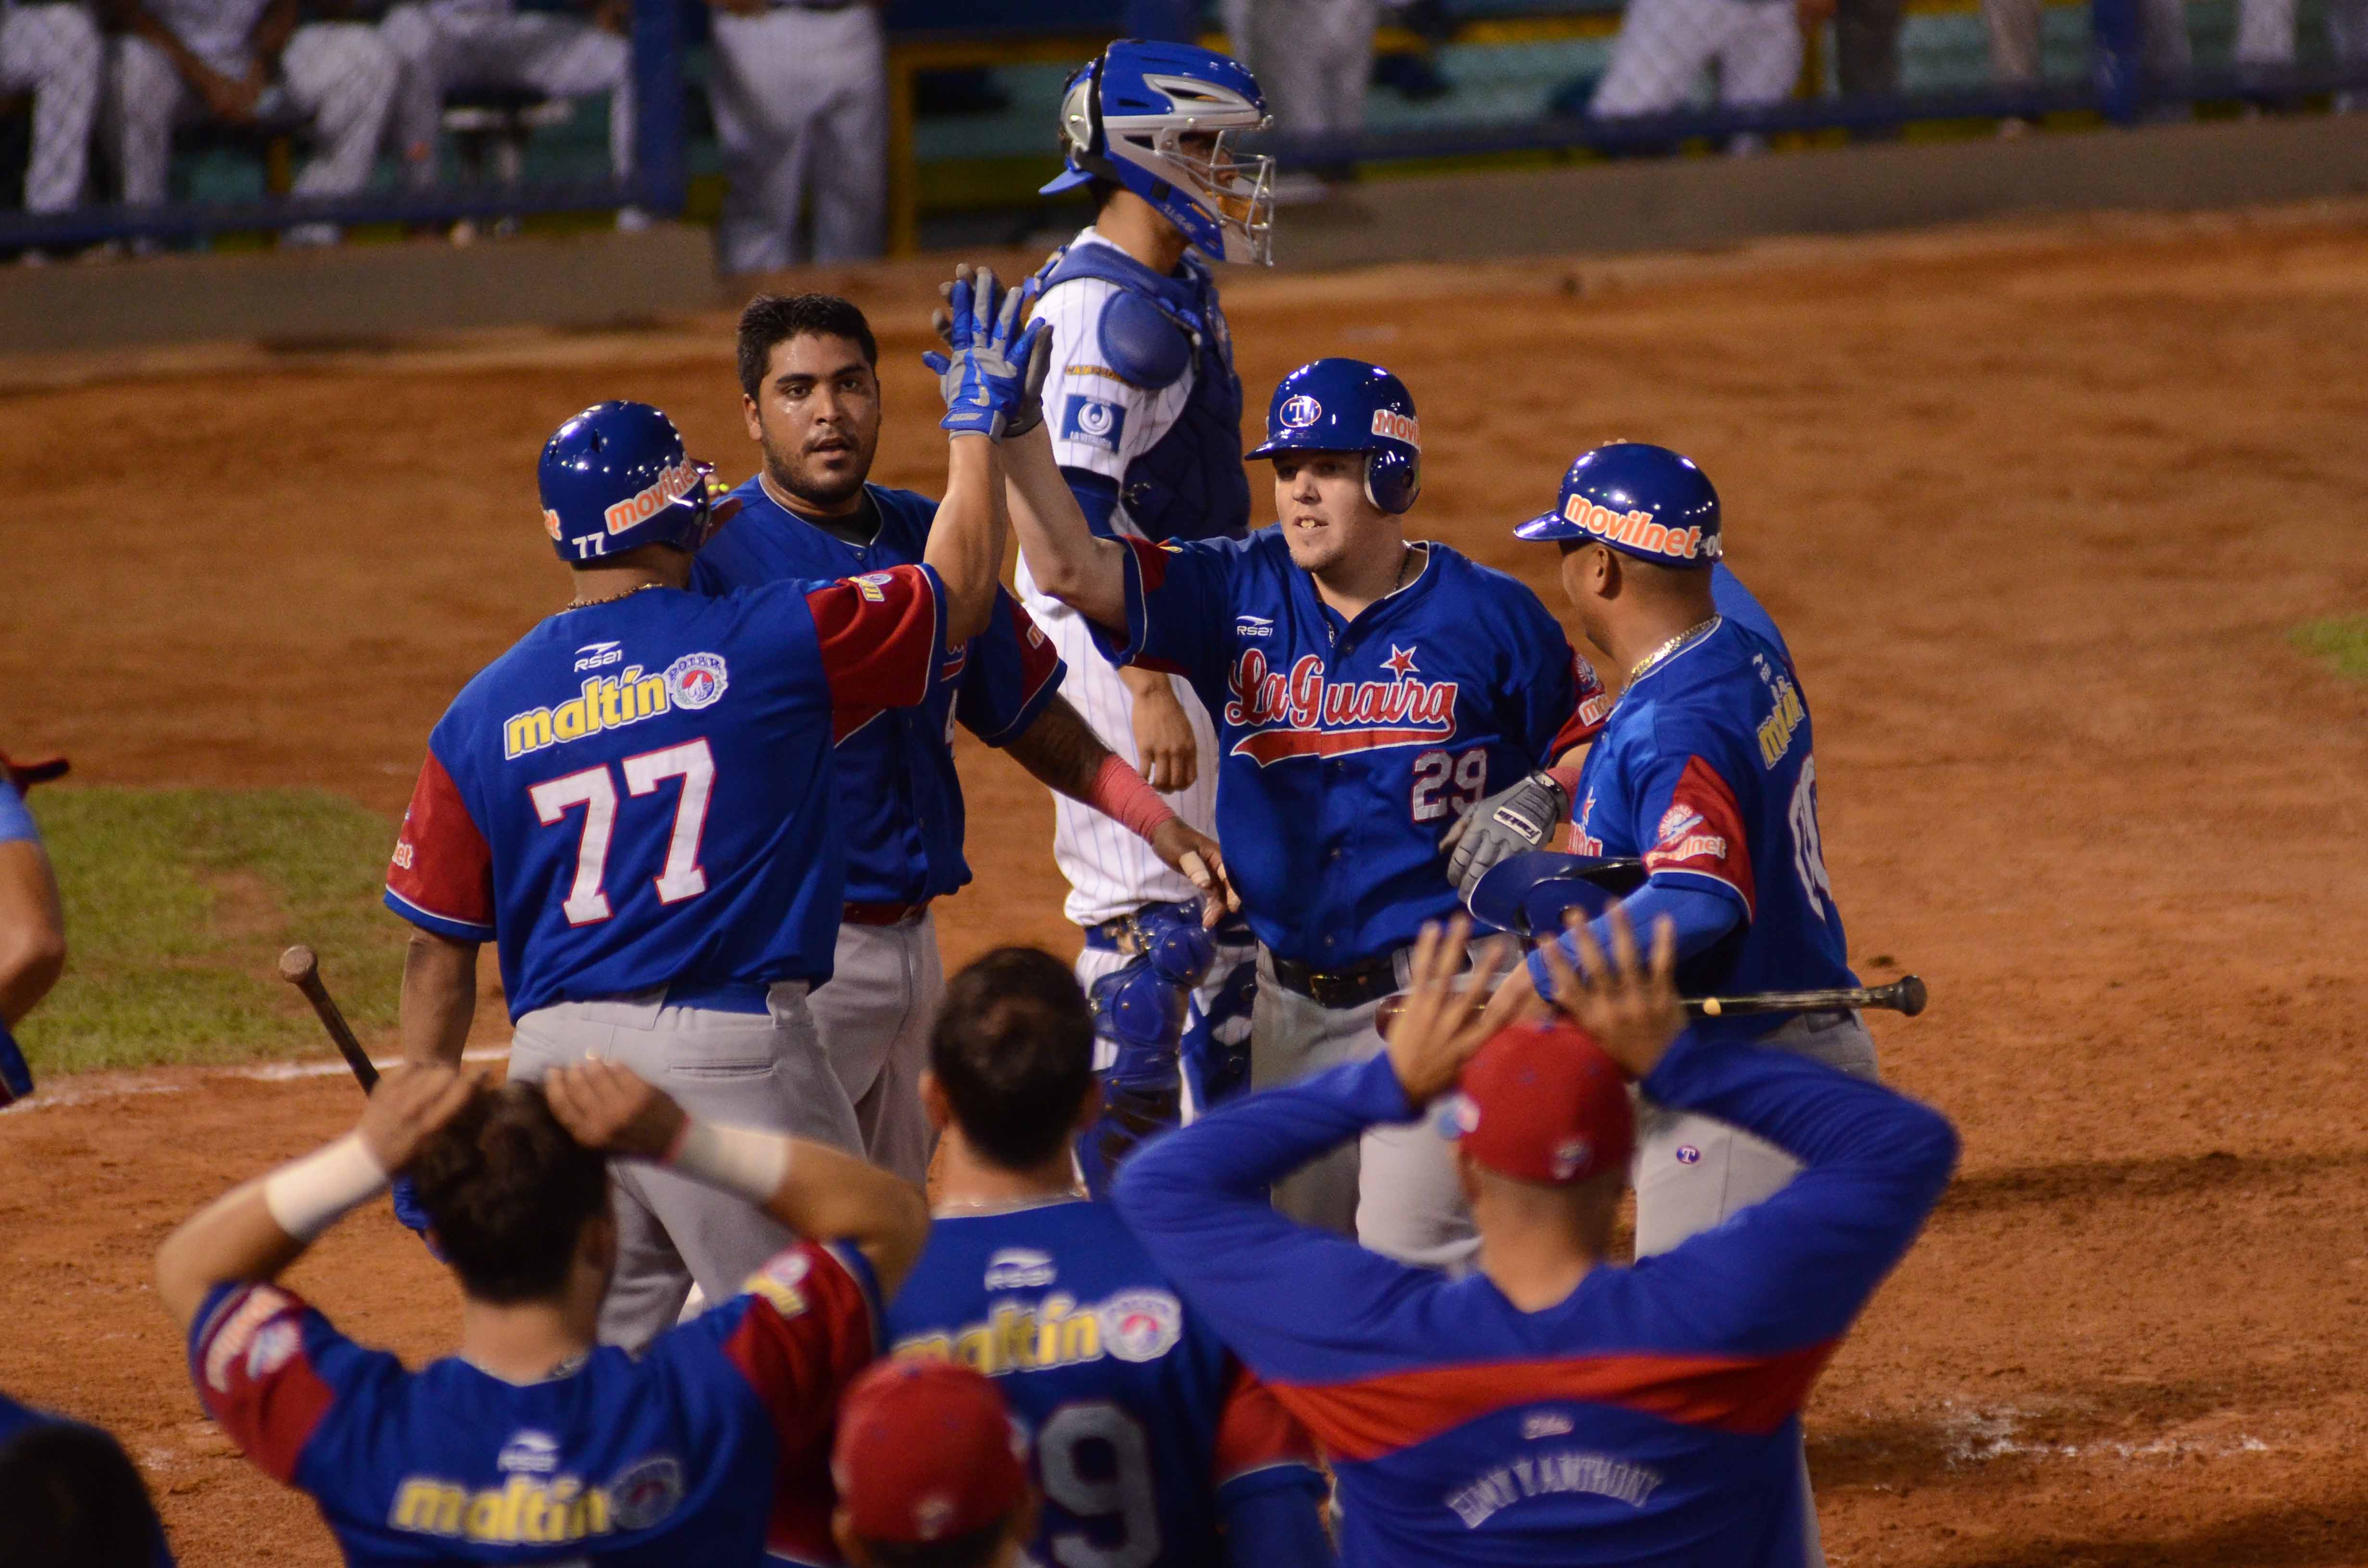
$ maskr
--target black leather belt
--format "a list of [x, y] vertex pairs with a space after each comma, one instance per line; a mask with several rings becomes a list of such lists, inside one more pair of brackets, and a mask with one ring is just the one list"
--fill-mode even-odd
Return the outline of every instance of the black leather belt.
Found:
[[1393, 952], [1339, 970], [1323, 970], [1269, 952], [1269, 958], [1278, 983], [1330, 1009], [1351, 1009], [1381, 999], [1398, 991], [1396, 955]]

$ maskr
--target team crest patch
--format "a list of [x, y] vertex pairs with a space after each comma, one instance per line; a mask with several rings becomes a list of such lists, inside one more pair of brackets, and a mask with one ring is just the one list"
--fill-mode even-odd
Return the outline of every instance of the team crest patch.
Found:
[[1289, 429], [1305, 429], [1316, 424], [1323, 416], [1322, 405], [1315, 398], [1305, 394], [1298, 394], [1285, 401], [1279, 412], [1280, 422]]
[[683, 655], [666, 667], [664, 678], [674, 706], [696, 711], [712, 706], [725, 692], [728, 683], [727, 662], [719, 654], [702, 652]]
[[609, 1484], [610, 1506], [616, 1525], [620, 1530], [634, 1531], [650, 1528], [671, 1514], [683, 1497], [685, 1489], [680, 1463], [671, 1456], [659, 1455], [646, 1458], [620, 1471]]
[[1703, 820], [1699, 813], [1681, 804], [1673, 804], [1660, 821], [1656, 834], [1657, 840], [1663, 843], [1670, 843], [1678, 840], [1690, 829]]
[[1138, 1363], [1154, 1360], [1166, 1354], [1180, 1339], [1181, 1310], [1179, 1301], [1168, 1292], [1154, 1290], [1128, 1290], [1108, 1297], [1099, 1307], [1103, 1343], [1110, 1355], [1121, 1360]]
[[1065, 400], [1060, 437], [1112, 452], [1117, 452], [1123, 431], [1124, 410], [1113, 403], [1073, 393]]
[[[251, 1287], [226, 1319], [207, 1339], [204, 1369], [206, 1384], [219, 1392], [229, 1392], [232, 1368], [245, 1359], [251, 1377], [257, 1361], [250, 1353], [259, 1349], [264, 1328], [295, 1312], [293, 1299], [268, 1286]], [[277, 1361], [269, 1361], [268, 1370], [277, 1370], [294, 1351], [295, 1342], [290, 1342]], [[292, 1331], [296, 1326], [292, 1321], [287, 1324]]]

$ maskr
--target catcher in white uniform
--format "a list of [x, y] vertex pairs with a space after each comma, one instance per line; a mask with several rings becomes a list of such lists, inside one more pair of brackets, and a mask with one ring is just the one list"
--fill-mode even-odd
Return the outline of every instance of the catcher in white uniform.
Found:
[[[1121, 40], [1069, 80], [1061, 114], [1066, 168], [1043, 192], [1091, 188], [1097, 219], [1039, 271], [1036, 319], [1051, 324], [1053, 354], [1042, 402], [1059, 464], [1092, 528], [1162, 540], [1245, 536], [1250, 509], [1238, 432], [1242, 393], [1208, 261], [1269, 262], [1271, 160], [1234, 157], [1227, 142], [1268, 119], [1257, 81], [1235, 60], [1188, 44]], [[1099, 1191], [1113, 1163], [1143, 1134], [1246, 1086], [1256, 945], [1236, 917], [1201, 937], [1197, 889], [1103, 812], [1056, 798], [1055, 857], [1071, 887], [1064, 911], [1087, 936], [1076, 973], [1097, 1002], [1106, 1117], [1079, 1151], [1089, 1182]], [[1106, 744], [1144, 776], [1188, 824], [1213, 829], [1216, 741], [1207, 712], [1185, 683], [1157, 673], [1115, 669], [1094, 647], [1084, 618], [1036, 589], [1023, 563], [1018, 579], [1029, 608], [1068, 664], [1063, 692]]]

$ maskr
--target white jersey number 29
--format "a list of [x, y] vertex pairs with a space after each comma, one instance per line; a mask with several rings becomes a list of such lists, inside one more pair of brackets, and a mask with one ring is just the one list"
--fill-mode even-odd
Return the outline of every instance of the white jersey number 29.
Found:
[[1459, 758], [1441, 749], [1424, 752], [1414, 760], [1411, 799], [1411, 820], [1419, 824], [1457, 816], [1485, 798], [1488, 758], [1485, 748], [1471, 750]]
[[1813, 911], [1825, 921], [1827, 905], [1836, 903], [1824, 860], [1815, 801], [1815, 765], [1813, 756], [1804, 759], [1800, 776], [1790, 802], [1789, 816], [1793, 844], [1795, 869]]
[[1110, 1518], [1116, 1532], [1060, 1531], [1049, 1537], [1053, 1556], [1064, 1568], [1145, 1568], [1159, 1557], [1162, 1542], [1148, 1441], [1139, 1422], [1118, 1405], [1106, 1400], [1063, 1404], [1037, 1431], [1035, 1447], [1045, 1497], [1078, 1519]]
[[[715, 767], [708, 742], [702, 738], [627, 758], [619, 765], [629, 795], [641, 798], [655, 792], [666, 778], [682, 779], [664, 865], [653, 885], [662, 903], [673, 904], [705, 892], [708, 884], [700, 859], [700, 849]], [[606, 764], [533, 785], [529, 793], [541, 824], [557, 826], [578, 805], [585, 811], [575, 877], [561, 908], [572, 926], [608, 920], [613, 913], [604, 881], [616, 824], [619, 796]]]

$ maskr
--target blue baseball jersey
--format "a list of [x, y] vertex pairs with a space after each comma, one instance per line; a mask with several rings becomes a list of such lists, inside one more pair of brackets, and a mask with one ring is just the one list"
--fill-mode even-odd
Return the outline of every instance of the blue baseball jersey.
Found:
[[0, 843], [17, 841], [41, 842], [38, 827], [20, 794], [10, 780], [0, 776]]
[[394, 1355], [356, 1345], [306, 1302], [275, 1284], [226, 1285], [211, 1293], [190, 1331], [189, 1369], [204, 1408], [267, 1473], [310, 1494], [352, 1568], [410, 1564], [567, 1562], [595, 1568], [759, 1563], [767, 1553], [792, 1562], [835, 1563], [828, 1460], [839, 1395], [875, 1354], [876, 1297], [869, 1266], [853, 1250], [806, 1244], [781, 1254], [750, 1280], [746, 1293], [661, 1335], [637, 1357], [606, 1345], [541, 1383], [511, 1384], [454, 1357], [410, 1372]]
[[1132, 1563], [1136, 1568], [1181, 1568], [1218, 1562], [1221, 1509], [1250, 1493], [1295, 1486], [1320, 1496], [1323, 1485], [1308, 1435], [1235, 1359], [1107, 1205], [1070, 1199], [982, 1215], [943, 1214], [935, 1220], [926, 1249], [884, 1316], [888, 1353], [960, 1359], [993, 1379], [1030, 1440], [1031, 1467], [1044, 1503], [1034, 1554], [1045, 1563]]
[[1215, 721], [1219, 741], [1217, 833], [1253, 931], [1275, 953], [1329, 971], [1388, 953], [1461, 908], [1440, 841], [1464, 810], [1589, 737], [1600, 707], [1600, 684], [1530, 589], [1433, 541], [1415, 580], [1347, 620], [1321, 601], [1310, 574], [1292, 564], [1280, 526], [1245, 539], [1158, 545], [1126, 540], [1127, 627], [1096, 631], [1110, 658], [1185, 675]]
[[[1821, 852], [1811, 717], [1793, 665], [1782, 647], [1752, 631], [1747, 618], [1722, 614], [1709, 631], [1650, 665], [1624, 688], [1580, 770], [1572, 846], [1580, 854], [1642, 858], [1651, 884], [1709, 892], [1729, 904], [1738, 918], [1725, 936], [1679, 964], [1679, 987], [1689, 994], [1854, 986], [1839, 914]], [[1712, 1035], [1756, 1036], [1783, 1020], [1764, 1016], [1702, 1020], [1694, 1027]]]
[[[999, 588], [989, 629], [951, 653], [942, 679], [917, 707], [884, 710], [839, 741], [836, 751], [840, 833], [847, 846], [846, 897], [850, 903], [914, 903], [952, 893], [972, 879], [963, 856], [964, 804], [951, 743], [956, 721], [990, 746], [1005, 746], [1031, 725], [1056, 695], [1065, 668], [1050, 641], [1017, 602]], [[870, 546], [849, 545], [778, 502], [757, 477], [732, 493], [744, 506], [694, 559], [694, 585], [715, 594], [780, 581], [847, 577], [921, 562], [938, 503], [913, 492], [867, 485], [880, 526]]]
[[842, 907], [845, 861], [831, 745], [881, 710], [927, 701], [945, 659], [943, 588], [928, 566], [900, 566], [835, 583], [780, 583], [719, 597], [657, 587], [548, 618], [470, 682], [436, 726], [387, 876], [387, 905], [422, 927], [461, 941], [496, 941], [512, 1018], [557, 1002], [626, 995], [672, 985], [678, 994], [757, 993], [780, 980], [829, 978]]
[[1729, 1121], [1788, 1150], [1807, 1167], [1777, 1195], [1634, 1267], [1598, 1264], [1562, 1301], [1525, 1312], [1481, 1272], [1457, 1277], [1404, 1264], [1287, 1220], [1270, 1206], [1269, 1186], [1310, 1157], [1413, 1113], [1385, 1056], [1237, 1101], [1140, 1151], [1117, 1179], [1117, 1206], [1156, 1264], [1177, 1272], [1188, 1300], [1322, 1442], [1337, 1476], [1343, 1562], [1371, 1568], [1439, 1564], [1621, 1565], [1624, 1568], [1800, 1568], [1806, 1554], [1797, 1414], [1851, 1321], [1906, 1250], [1947, 1183], [1957, 1144], [1947, 1121], [1927, 1108], [1791, 1053], [1681, 1040], [1643, 1085], [1656, 1101]]

